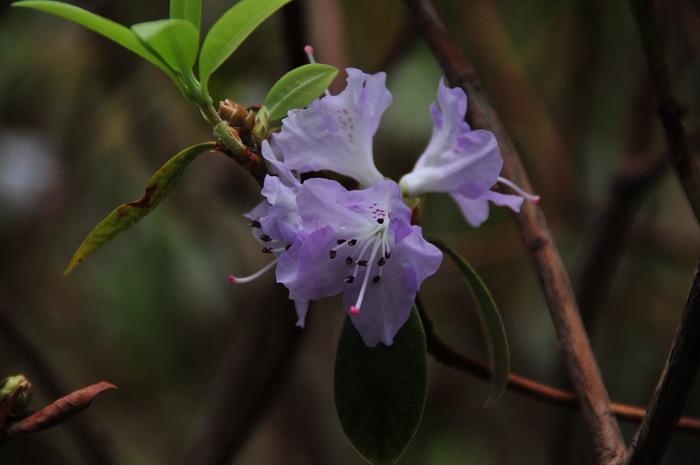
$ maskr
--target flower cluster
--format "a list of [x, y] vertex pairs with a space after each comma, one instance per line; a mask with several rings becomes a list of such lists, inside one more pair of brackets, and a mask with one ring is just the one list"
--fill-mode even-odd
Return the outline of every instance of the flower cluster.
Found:
[[[537, 200], [500, 176], [502, 161], [495, 137], [488, 131], [471, 129], [465, 121], [467, 98], [461, 88], [450, 89], [440, 81], [437, 101], [432, 107], [434, 129], [430, 142], [411, 172], [402, 177], [399, 183], [386, 179], [373, 164], [372, 140], [382, 116], [393, 98], [385, 85], [386, 73], [371, 75], [349, 68], [346, 89], [337, 95], [328, 95], [315, 101], [305, 109], [290, 111], [279, 132], [263, 143], [262, 152], [271, 167], [261, 192], [265, 199], [248, 214], [255, 236], [263, 246], [262, 251], [277, 257], [266, 268], [247, 278], [229, 277], [232, 283], [248, 282], [276, 265], [276, 280], [288, 288], [290, 297], [295, 303], [299, 326], [303, 326], [309, 301], [342, 293], [345, 306], [366, 345], [391, 344], [396, 333], [409, 317], [416, 293], [424, 279], [436, 272], [442, 260], [441, 252], [423, 238], [420, 226], [411, 224], [411, 210], [403, 201], [404, 196], [413, 197], [429, 192], [449, 193], [458, 204], [468, 222], [477, 227], [488, 218], [488, 201], [519, 211], [524, 197]], [[334, 180], [314, 178], [301, 182], [298, 175], [324, 170], [332, 171], [355, 179], [361, 188], [350, 191]], [[502, 194], [491, 189], [499, 182], [513, 188], [519, 195]]]

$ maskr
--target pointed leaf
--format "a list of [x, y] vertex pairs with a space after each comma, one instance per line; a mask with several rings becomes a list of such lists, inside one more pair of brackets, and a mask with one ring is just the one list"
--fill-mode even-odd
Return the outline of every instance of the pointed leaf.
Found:
[[13, 3], [14, 6], [31, 8], [50, 13], [77, 23], [110, 39], [157, 66], [164, 71], [175, 80], [171, 70], [166, 63], [148, 49], [129, 28], [76, 6], [56, 1], [36, 0], [27, 0]]
[[286, 116], [288, 111], [292, 109], [303, 108], [321, 95], [328, 87], [333, 79], [338, 74], [338, 69], [330, 65], [311, 63], [292, 70], [283, 76], [272, 88], [265, 99], [264, 106], [268, 108], [270, 120], [280, 119]]
[[189, 21], [195, 26], [198, 38], [201, 24], [201, 0], [170, 0], [170, 19], [184, 19]]
[[198, 50], [198, 31], [190, 21], [182, 19], [164, 19], [136, 24], [131, 27], [132, 31], [152, 50], [159, 56], [172, 68], [184, 75], [190, 73], [195, 61]]
[[260, 24], [277, 10], [291, 0], [242, 0], [223, 14], [211, 28], [203, 42], [200, 54], [199, 67], [199, 76], [202, 88], [206, 89], [209, 77], [237, 48], [250, 33], [257, 28]]
[[334, 382], [335, 400], [338, 417], [345, 434], [358, 452], [373, 465], [392, 465], [399, 459], [412, 439], [421, 421], [425, 400], [427, 380], [426, 344], [424, 331], [415, 306], [409, 319], [397, 334], [391, 347], [381, 344], [373, 348], [367, 347], [348, 316], [339, 341], [335, 367]]
[[486, 338], [489, 356], [492, 364], [492, 377], [489, 395], [485, 402], [484, 407], [491, 405], [498, 400], [507, 387], [510, 368], [509, 351], [505, 329], [497, 306], [489, 290], [476, 272], [458, 253], [442, 242], [432, 239], [431, 242], [448, 255], [456, 264], [466, 279], [475, 302]]
[[155, 173], [148, 182], [144, 195], [141, 199], [121, 205], [113, 211], [94, 228], [77, 249], [63, 275], [68, 274], [87, 257], [108, 242], [135, 224], [148, 214], [160, 203], [188, 166], [202, 153], [215, 147], [215, 142], [208, 142], [188, 148], [172, 158]]

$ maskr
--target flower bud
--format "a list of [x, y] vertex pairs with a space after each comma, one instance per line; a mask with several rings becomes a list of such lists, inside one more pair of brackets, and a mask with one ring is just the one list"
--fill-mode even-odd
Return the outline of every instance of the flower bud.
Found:
[[219, 110], [219, 115], [223, 120], [228, 121], [231, 126], [238, 128], [243, 128], [247, 131], [249, 131], [253, 128], [255, 121], [255, 115], [251, 112], [241, 105], [236, 103], [230, 99], [226, 99], [220, 103]]
[[18, 412], [24, 410], [29, 404], [31, 400], [33, 389], [31, 383], [26, 379], [24, 375], [18, 375], [5, 378], [0, 383], [0, 406], [4, 407], [8, 402], [12, 402], [11, 411], [14, 412]]

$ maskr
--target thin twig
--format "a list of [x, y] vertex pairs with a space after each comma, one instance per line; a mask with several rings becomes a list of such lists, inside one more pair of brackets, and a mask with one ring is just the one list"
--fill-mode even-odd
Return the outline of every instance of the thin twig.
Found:
[[654, 465], [660, 463], [674, 429], [678, 423], [689, 392], [700, 365], [700, 294], [700, 261], [698, 261], [690, 291], [684, 307], [671, 350], [662, 375], [643, 422], [634, 439], [625, 464], [630, 465]]
[[654, 14], [653, 6], [651, 0], [630, 0], [630, 4], [637, 23], [644, 52], [646, 56], [653, 87], [658, 100], [658, 110], [664, 128], [674, 168], [697, 220], [700, 224], [700, 161], [692, 152], [686, 130], [682, 121], [683, 116], [687, 113], [687, 107], [678, 100], [673, 89], [664, 52], [660, 43], [660, 37]]
[[[428, 351], [439, 363], [487, 381], [491, 378], [492, 370], [488, 365], [459, 353], [439, 338], [434, 332], [432, 323], [422, 311], [421, 317], [425, 331]], [[552, 387], [532, 380], [517, 374], [510, 373], [507, 389], [519, 393], [539, 401], [580, 411], [580, 405], [572, 392]], [[646, 412], [643, 408], [626, 404], [611, 402], [612, 411], [618, 419], [637, 424], [641, 423]], [[678, 424], [678, 429], [693, 435], [700, 436], [700, 419], [689, 417], [682, 417]]]
[[[611, 410], [609, 399], [578, 310], [566, 271], [541, 213], [537, 207], [527, 203], [516, 217], [517, 223], [542, 285], [569, 374], [575, 389], [594, 444], [598, 462], [602, 464], [616, 463], [625, 455], [625, 448], [618, 424]], [[471, 121], [475, 127], [487, 129], [495, 133], [504, 159], [504, 174], [525, 189], [530, 189], [530, 184], [521, 163], [520, 158], [502, 124], [484, 95], [473, 68], [439, 14], [431, 0], [406, 0], [423, 34], [451, 84], [462, 87], [469, 97]]]

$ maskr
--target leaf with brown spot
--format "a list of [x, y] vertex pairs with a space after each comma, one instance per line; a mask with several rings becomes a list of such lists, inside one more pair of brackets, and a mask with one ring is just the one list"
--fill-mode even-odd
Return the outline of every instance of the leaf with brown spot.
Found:
[[115, 385], [103, 381], [71, 393], [59, 399], [30, 416], [10, 425], [5, 432], [6, 436], [10, 437], [22, 434], [37, 432], [59, 424], [88, 408], [95, 396], [108, 389], [118, 389]]
[[213, 142], [207, 142], [189, 148], [179, 153], [172, 158], [155, 173], [148, 182], [144, 195], [141, 199], [121, 205], [113, 211], [95, 227], [78, 247], [64, 273], [65, 276], [70, 272], [87, 257], [108, 242], [135, 224], [148, 214], [162, 201], [185, 170], [200, 154], [208, 150], [213, 150], [217, 144]]

